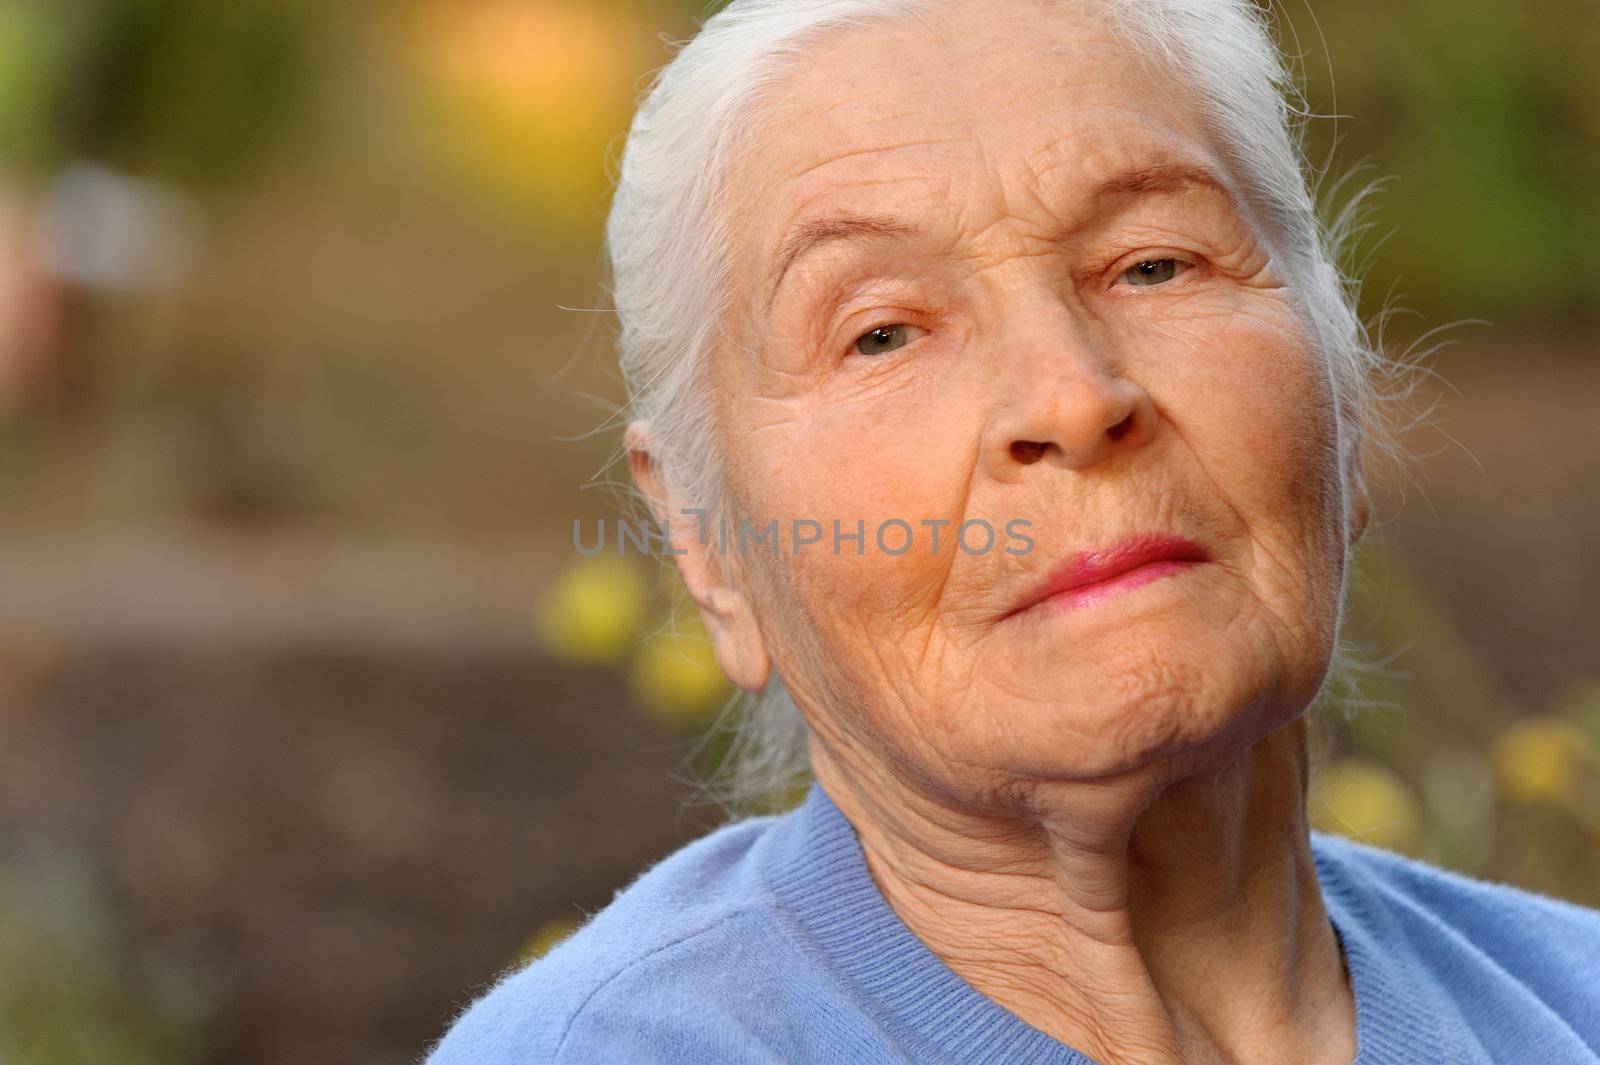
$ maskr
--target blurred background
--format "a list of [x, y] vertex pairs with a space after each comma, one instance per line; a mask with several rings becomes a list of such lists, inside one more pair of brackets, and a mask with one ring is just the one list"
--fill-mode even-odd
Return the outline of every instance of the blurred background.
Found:
[[[579, 560], [571, 525], [613, 513], [599, 472], [617, 441], [608, 420], [619, 397], [598, 271], [608, 167], [644, 76], [701, 11], [685, 0], [0, 0], [0, 1059], [11, 1065], [312, 1065], [413, 1060], [478, 988], [556, 940], [650, 862], [718, 823], [716, 807], [684, 801], [716, 745], [696, 745], [728, 692], [660, 576], [636, 557]], [[1474, 874], [1600, 906], [1600, 273], [1588, 260], [1600, 237], [1600, 14], [1592, 0], [1320, 0], [1288, 0], [1281, 23], [1315, 111], [1313, 158], [1392, 180], [1372, 203], [1364, 251], [1368, 313], [1396, 306], [1384, 334], [1394, 353], [1439, 347], [1413, 384], [1410, 473], [1385, 477], [1349, 630], [1370, 666], [1357, 703], [1321, 709], [1323, 756], [1312, 799], [1318, 825]]]

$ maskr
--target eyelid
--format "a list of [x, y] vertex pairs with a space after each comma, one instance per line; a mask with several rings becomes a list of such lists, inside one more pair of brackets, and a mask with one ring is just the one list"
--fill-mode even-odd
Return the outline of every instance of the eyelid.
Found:
[[1142, 263], [1171, 259], [1179, 266], [1173, 278], [1200, 266], [1201, 257], [1193, 254], [1164, 249], [1142, 251], [1122, 258], [1107, 270], [1106, 275], [1110, 279], [1108, 287], [1116, 287], [1128, 270]]
[[[909, 336], [902, 347], [896, 351], [902, 350], [930, 332], [927, 327], [916, 324], [909, 320], [910, 314], [898, 317], [890, 315], [880, 319], [867, 319], [877, 323], [858, 330], [852, 327], [849, 331], [843, 345], [844, 357], [863, 357], [855, 349], [855, 345], [862, 339], [874, 331], [899, 325], [909, 331], [915, 331], [916, 335]], [[877, 356], [878, 360], [889, 356]]]

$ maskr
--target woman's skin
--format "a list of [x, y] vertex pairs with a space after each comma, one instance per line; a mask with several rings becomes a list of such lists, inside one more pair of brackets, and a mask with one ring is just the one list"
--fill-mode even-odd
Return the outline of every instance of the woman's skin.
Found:
[[[1316, 880], [1305, 815], [1307, 707], [1330, 666], [1347, 554], [1367, 520], [1359, 469], [1340, 467], [1332, 386], [1268, 246], [1179, 77], [1146, 66], [1072, 6], [961, 1], [922, 22], [831, 32], [761, 112], [734, 181], [735, 306], [709, 370], [718, 445], [734, 512], [756, 521], [866, 519], [868, 544], [720, 555], [681, 524], [678, 562], [732, 680], [755, 691], [777, 667], [812, 726], [813, 771], [858, 830], [874, 880], [909, 928], [969, 983], [1031, 1024], [1107, 1065], [1216, 1062], [1348, 1065], [1357, 1055], [1352, 989]], [[1083, 608], [1011, 612], [1062, 562], [1146, 531], [1181, 535], [1201, 545], [1210, 560]], [[1031, 553], [931, 551], [925, 535], [902, 556], [879, 552], [869, 531], [885, 519], [986, 521], [1030, 520]], [[666, 515], [687, 507], [651, 457], [648, 425], [629, 435], [634, 475]]]

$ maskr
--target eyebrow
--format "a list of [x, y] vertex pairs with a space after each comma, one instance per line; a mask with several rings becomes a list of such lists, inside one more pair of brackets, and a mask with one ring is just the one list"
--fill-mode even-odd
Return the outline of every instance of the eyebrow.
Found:
[[811, 220], [800, 224], [782, 243], [775, 258], [776, 265], [767, 288], [767, 303], [770, 307], [786, 274], [796, 261], [830, 243], [906, 238], [917, 232], [914, 226], [889, 218], [864, 216], [838, 216]]
[[1114, 199], [1149, 193], [1164, 193], [1197, 190], [1213, 191], [1231, 199], [1232, 193], [1217, 174], [1204, 167], [1183, 163], [1163, 163], [1122, 172], [1105, 179], [1096, 186], [1092, 195], [1095, 200]]
[[[872, 216], [834, 216], [810, 220], [797, 225], [779, 247], [767, 287], [766, 306], [770, 308], [790, 268], [802, 258], [829, 244], [905, 238], [917, 234], [916, 227], [891, 218]], [[1232, 199], [1232, 194], [1217, 175], [1204, 167], [1179, 163], [1163, 163], [1122, 172], [1102, 180], [1091, 193], [1091, 200], [1097, 204], [1141, 195], [1199, 190], [1211, 191]]]

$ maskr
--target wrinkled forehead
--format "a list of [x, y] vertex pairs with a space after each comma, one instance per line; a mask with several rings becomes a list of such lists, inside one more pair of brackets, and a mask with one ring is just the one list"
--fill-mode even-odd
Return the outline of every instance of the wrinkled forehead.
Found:
[[912, 215], [960, 208], [968, 228], [1034, 211], [1068, 224], [1094, 190], [1121, 175], [1164, 169], [1214, 173], [1224, 186], [1228, 177], [1206, 136], [1200, 108], [1182, 77], [1144, 58], [1109, 26], [1096, 5], [997, 5], [981, 3], [945, 6], [924, 17], [834, 28], [806, 47], [799, 65], [776, 81], [749, 117], [747, 149], [730, 174], [734, 277], [749, 287], [770, 275], [788, 234], [811, 218], [843, 213]]

